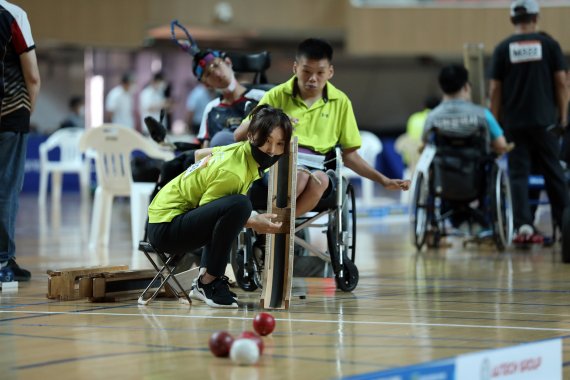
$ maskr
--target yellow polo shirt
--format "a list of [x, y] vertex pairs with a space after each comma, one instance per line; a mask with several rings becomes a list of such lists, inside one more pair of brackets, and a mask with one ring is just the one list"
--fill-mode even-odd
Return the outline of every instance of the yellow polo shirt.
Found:
[[357, 148], [361, 147], [361, 139], [351, 103], [346, 95], [328, 82], [324, 91], [325, 97], [321, 98], [309, 108], [298, 94], [294, 94], [294, 86], [296, 86], [296, 76], [286, 82], [273, 88], [266, 93], [258, 104], [268, 104], [276, 108], [280, 108], [289, 116], [298, 119], [298, 123], [294, 125], [294, 136], [298, 137], [299, 146], [309, 148], [318, 153], [325, 154], [331, 150], [339, 143], [343, 149]]
[[251, 154], [251, 147], [248, 141], [243, 141], [231, 145], [213, 148], [213, 154], [197, 162], [171, 181], [159, 191], [148, 208], [149, 223], [155, 223], [170, 222], [175, 217], [192, 209], [228, 195], [239, 194], [246, 194], [253, 181], [260, 178], [257, 163]]

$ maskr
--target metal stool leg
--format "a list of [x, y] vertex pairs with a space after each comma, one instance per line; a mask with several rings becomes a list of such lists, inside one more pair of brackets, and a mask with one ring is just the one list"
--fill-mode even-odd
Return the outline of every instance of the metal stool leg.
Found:
[[[171, 266], [171, 262], [175, 259], [174, 255], [168, 257], [165, 253], [157, 251], [150, 243], [144, 242], [140, 242], [139, 249], [142, 250], [145, 255], [157, 272], [156, 275], [138, 299], [138, 304], [143, 305], [148, 305], [157, 295], [164, 286], [168, 286], [172, 291], [172, 292], [178, 296], [181, 292], [190, 305], [191, 304], [191, 300], [188, 294], [178, 280], [174, 275], [174, 271], [176, 270], [176, 265]], [[161, 283], [150, 297], [144, 298], [153, 285], [160, 277]], [[156, 253], [163, 264], [162, 269], [157, 265], [150, 255], [150, 253]], [[172, 278], [178, 290], [168, 281]], [[165, 277], [164, 271], [168, 274]]]

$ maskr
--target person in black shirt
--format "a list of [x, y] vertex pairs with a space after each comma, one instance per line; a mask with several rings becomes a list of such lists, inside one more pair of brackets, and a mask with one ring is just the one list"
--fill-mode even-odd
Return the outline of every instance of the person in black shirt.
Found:
[[560, 226], [563, 211], [569, 201], [563, 170], [558, 159], [559, 146], [557, 136], [548, 131], [551, 126], [567, 127], [567, 113], [566, 64], [558, 42], [548, 35], [537, 31], [537, 23], [539, 7], [535, 0], [514, 0], [511, 5], [511, 21], [516, 32], [498, 44], [493, 53], [490, 87], [491, 109], [496, 118], [501, 122], [508, 139], [515, 143], [515, 148], [509, 155], [509, 166], [515, 227], [517, 231], [514, 243], [542, 243], [542, 238], [533, 226], [533, 220], [528, 195], [528, 179], [532, 166], [538, 168], [544, 177], [547, 191], [552, 206], [554, 221]]

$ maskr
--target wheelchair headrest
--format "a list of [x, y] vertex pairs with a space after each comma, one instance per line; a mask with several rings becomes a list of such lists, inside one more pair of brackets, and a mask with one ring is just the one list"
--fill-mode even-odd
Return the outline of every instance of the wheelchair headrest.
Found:
[[437, 146], [443, 145], [447, 146], [466, 147], [479, 147], [482, 151], [486, 152], [490, 149], [489, 140], [490, 136], [486, 126], [478, 126], [471, 129], [444, 130], [446, 129], [433, 128], [432, 135], [433, 140]]
[[227, 56], [231, 59], [233, 68], [234, 71], [240, 73], [254, 73], [256, 74], [254, 82], [255, 84], [263, 83], [267, 83], [267, 80], [265, 72], [270, 67], [271, 63], [270, 53], [266, 51], [264, 51], [257, 53], [249, 53], [227, 52]]
[[257, 84], [246, 84], [245, 86], [250, 89], [257, 89], [265, 91], [268, 91], [274, 87], [276, 86], [274, 84], [264, 83], [259, 83]]

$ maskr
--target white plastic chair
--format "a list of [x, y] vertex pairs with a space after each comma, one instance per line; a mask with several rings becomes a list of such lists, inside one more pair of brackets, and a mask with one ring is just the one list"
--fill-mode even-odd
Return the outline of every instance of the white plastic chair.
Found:
[[109, 237], [112, 207], [113, 201], [116, 196], [130, 197], [131, 203], [131, 227], [133, 248], [136, 249], [143, 234], [149, 200], [150, 195], [155, 187], [154, 183], [133, 182], [131, 167], [131, 156], [134, 151], [140, 151], [152, 158], [166, 160], [174, 159], [174, 153], [163, 149], [154, 141], [129, 128], [118, 125], [106, 124], [89, 129], [80, 140], [80, 149], [84, 152], [89, 149], [95, 152], [97, 183], [95, 194], [89, 241], [89, 247], [92, 251], [99, 246], [107, 247], [109, 243]]
[[[381, 140], [373, 133], [366, 131], [360, 131], [362, 142], [362, 144], [358, 151], [361, 157], [369, 164], [373, 167], [375, 166], [377, 155], [381, 153], [383, 148]], [[357, 178], [361, 179], [362, 189], [362, 202], [366, 205], [370, 205], [373, 203], [374, 195], [374, 182], [359, 175], [346, 167], [343, 167], [343, 175], [348, 179], [353, 178]]]
[[[56, 204], [61, 201], [62, 181], [62, 175], [65, 173], [75, 173], [79, 176], [79, 180], [82, 199], [87, 199], [89, 192], [89, 169], [88, 164], [84, 159], [79, 147], [79, 142], [85, 130], [82, 128], [64, 128], [56, 131], [44, 142], [39, 145], [40, 173], [40, 178], [38, 198], [40, 204], [45, 204], [47, 193], [48, 181], [51, 173], [51, 183], [52, 203]], [[56, 161], [48, 159], [48, 152], [57, 148], [60, 150], [60, 159]]]

